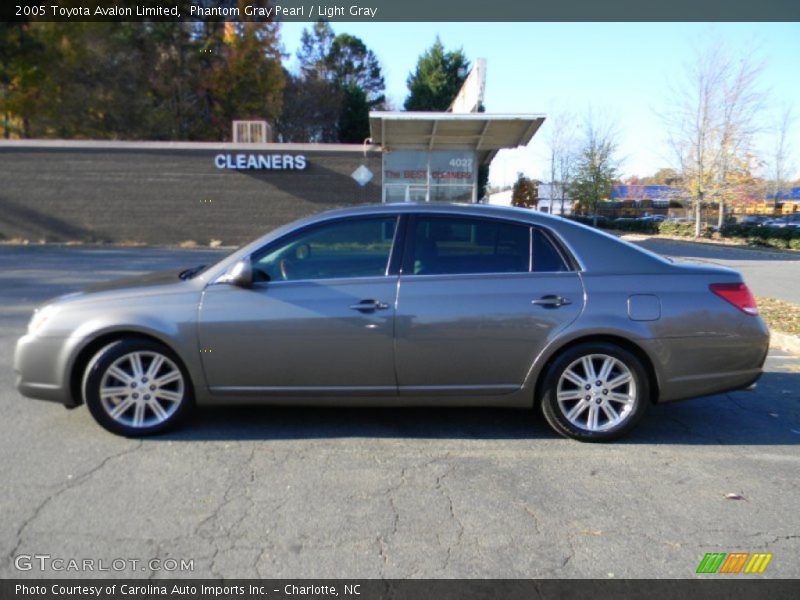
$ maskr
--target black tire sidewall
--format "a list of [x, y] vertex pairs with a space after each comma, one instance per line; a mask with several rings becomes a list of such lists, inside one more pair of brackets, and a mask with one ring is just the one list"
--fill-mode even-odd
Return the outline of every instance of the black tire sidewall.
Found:
[[[556, 432], [564, 436], [581, 441], [596, 442], [612, 441], [629, 433], [643, 416], [650, 403], [650, 383], [648, 375], [641, 361], [636, 355], [624, 348], [615, 344], [606, 342], [590, 342], [577, 345], [564, 351], [552, 362], [547, 371], [542, 389], [541, 408], [547, 422]], [[556, 395], [558, 382], [564, 370], [576, 360], [588, 354], [605, 354], [621, 360], [631, 371], [636, 384], [637, 394], [636, 405], [627, 419], [619, 425], [607, 431], [595, 432], [580, 428], [570, 423], [559, 407]]]
[[[132, 337], [116, 340], [98, 351], [89, 362], [85, 370], [81, 387], [86, 405], [94, 419], [105, 429], [114, 433], [128, 437], [140, 437], [157, 434], [171, 429], [187, 416], [194, 404], [192, 384], [185, 367], [179, 357], [165, 345], [149, 339]], [[99, 393], [100, 383], [105, 372], [115, 361], [126, 354], [138, 351], [157, 352], [168, 358], [177, 365], [184, 379], [184, 396], [175, 412], [164, 422], [148, 427], [137, 428], [128, 426], [113, 419], [103, 408]]]

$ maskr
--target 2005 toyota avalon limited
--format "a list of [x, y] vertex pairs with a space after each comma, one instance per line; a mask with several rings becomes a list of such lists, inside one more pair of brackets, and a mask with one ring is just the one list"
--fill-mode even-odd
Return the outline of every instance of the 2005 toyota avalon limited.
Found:
[[257, 403], [360, 405], [474, 405], [540, 408], [549, 424], [560, 434], [589, 442], [621, 437], [639, 421], [650, 404], [749, 387], [759, 378], [768, 348], [768, 332], [739, 273], [720, 267], [677, 264], [574, 222], [525, 210], [480, 206], [402, 204], [361, 207], [328, 212], [286, 226], [250, 243], [212, 267], [118, 281], [60, 298], [36, 311], [25, 336], [18, 340], [14, 362], [21, 394], [74, 406], [85, 402], [94, 418], [109, 431], [131, 436], [158, 433], [184, 418], [194, 404]]

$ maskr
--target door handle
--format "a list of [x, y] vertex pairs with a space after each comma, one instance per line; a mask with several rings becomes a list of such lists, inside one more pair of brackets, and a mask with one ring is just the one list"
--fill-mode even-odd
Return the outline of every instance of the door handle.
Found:
[[373, 299], [366, 299], [354, 304], [349, 306], [350, 309], [364, 312], [368, 312], [378, 310], [384, 310], [389, 308], [389, 304]]
[[550, 294], [542, 296], [541, 298], [532, 301], [532, 304], [542, 306], [546, 308], [557, 308], [566, 305], [571, 304], [571, 300], [567, 298], [557, 295]]

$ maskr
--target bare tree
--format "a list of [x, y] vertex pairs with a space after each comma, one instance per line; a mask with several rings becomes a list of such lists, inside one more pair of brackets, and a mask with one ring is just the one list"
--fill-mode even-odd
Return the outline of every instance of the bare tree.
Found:
[[779, 197], [788, 189], [788, 181], [794, 167], [792, 163], [792, 150], [788, 138], [791, 127], [794, 121], [794, 117], [791, 107], [787, 105], [780, 115], [775, 132], [774, 145], [770, 157], [769, 176], [774, 205], [777, 204]]
[[726, 196], [730, 197], [732, 190], [742, 178], [742, 172], [749, 172], [754, 161], [752, 152], [753, 138], [758, 131], [759, 115], [764, 103], [764, 95], [758, 86], [762, 65], [754, 62], [747, 55], [734, 56], [721, 44], [715, 43], [698, 50], [693, 63], [688, 66], [684, 79], [677, 87], [672, 105], [663, 115], [668, 132], [670, 143], [678, 162], [683, 180], [695, 208], [695, 235], [700, 236], [703, 202], [717, 200], [720, 206], [719, 225], [724, 222]]
[[574, 172], [576, 127], [575, 120], [571, 114], [562, 112], [549, 119], [549, 134], [547, 139], [550, 167], [549, 188], [550, 212], [554, 214], [555, 200], [560, 200], [560, 215], [564, 215], [564, 204]]

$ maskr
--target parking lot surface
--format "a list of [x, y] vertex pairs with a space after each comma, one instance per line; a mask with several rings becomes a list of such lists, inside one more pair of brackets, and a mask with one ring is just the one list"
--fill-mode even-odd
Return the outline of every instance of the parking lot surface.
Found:
[[785, 252], [766, 249], [760, 249], [676, 240], [650, 238], [634, 243], [654, 252], [680, 260], [695, 262], [716, 264], [737, 270], [744, 276], [746, 282], [756, 295], [780, 299], [800, 305], [800, 252]]
[[[204, 409], [180, 431], [141, 441], [115, 437], [96, 425], [84, 407], [69, 411], [57, 405], [21, 398], [15, 390], [11, 364], [14, 340], [22, 334], [33, 306], [50, 296], [74, 290], [90, 282], [141, 271], [201, 264], [220, 254], [197, 250], [0, 247], [0, 558], [0, 577], [86, 576], [165, 577], [600, 577], [692, 577], [705, 552], [770, 552], [774, 555], [763, 577], [800, 577], [800, 532], [797, 515], [800, 478], [800, 359], [773, 352], [757, 389], [653, 407], [632, 436], [612, 445], [586, 445], [556, 437], [533, 411], [469, 409], [379, 409], [254, 408]], [[103, 572], [17, 571], [13, 557], [38, 554], [67, 559], [193, 559], [194, 571], [168, 572], [143, 569]], [[774, 295], [761, 289], [760, 261], [746, 278], [757, 294]]]

